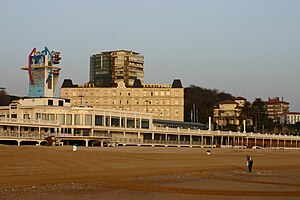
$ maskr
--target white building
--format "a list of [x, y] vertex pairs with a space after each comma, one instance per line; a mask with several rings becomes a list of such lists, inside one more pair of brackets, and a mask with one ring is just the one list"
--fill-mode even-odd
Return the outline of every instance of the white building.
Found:
[[295, 123], [300, 122], [300, 112], [288, 112], [285, 114], [286, 120], [286, 124], [297, 124]]

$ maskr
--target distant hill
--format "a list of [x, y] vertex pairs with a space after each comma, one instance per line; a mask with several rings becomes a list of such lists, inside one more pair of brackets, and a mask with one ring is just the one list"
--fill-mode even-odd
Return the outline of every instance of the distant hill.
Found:
[[213, 116], [213, 109], [216, 104], [222, 101], [226, 100], [230, 100], [234, 99], [234, 96], [228, 93], [224, 92], [220, 92], [216, 89], [208, 89], [193, 85], [189, 85], [191, 86], [185, 88], [184, 91], [184, 121], [191, 122], [207, 123], [208, 122], [208, 118]]

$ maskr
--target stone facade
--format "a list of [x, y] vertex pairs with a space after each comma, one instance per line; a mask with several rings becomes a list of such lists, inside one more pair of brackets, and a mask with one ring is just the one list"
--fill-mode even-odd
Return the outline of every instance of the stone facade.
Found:
[[184, 89], [181, 84], [180, 80], [175, 80], [172, 85], [168, 84], [161, 85], [155, 84], [136, 84], [132, 87], [127, 87], [123, 82], [119, 82], [118, 87], [96, 87], [92, 84], [78, 85], [73, 85], [69, 80], [65, 80], [60, 90], [61, 98], [71, 99], [71, 106], [89, 106], [107, 109], [118, 110], [124, 110], [136, 112], [153, 113], [155, 119], [182, 121], [184, 120]]

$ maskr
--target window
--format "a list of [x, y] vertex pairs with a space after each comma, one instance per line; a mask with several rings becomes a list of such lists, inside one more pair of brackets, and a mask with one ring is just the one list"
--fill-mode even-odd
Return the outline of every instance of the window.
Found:
[[175, 96], [179, 96], [179, 91], [175, 91]]
[[177, 98], [175, 101], [175, 105], [179, 105], [179, 100]]
[[65, 115], [63, 114], [57, 114], [57, 119], [59, 123], [59, 125], [65, 125]]
[[66, 125], [72, 125], [72, 115], [71, 114], [67, 114], [66, 117]]
[[95, 115], [95, 125], [98, 126], [103, 126], [104, 125], [103, 121], [104, 117], [103, 115]]
[[55, 121], [55, 114], [49, 114], [49, 121]]
[[42, 115], [42, 120], [47, 120], [47, 116], [44, 112]]
[[127, 118], [127, 128], [134, 128], [134, 118]]
[[116, 127], [120, 127], [120, 118], [118, 117], [112, 116], [111, 119], [111, 126]]
[[164, 109], [161, 109], [160, 111], [160, 115], [163, 116], [164, 116]]
[[170, 109], [166, 109], [165, 114], [166, 116], [170, 116]]
[[149, 129], [149, 120], [147, 119], [143, 119], [142, 118], [141, 123], [142, 121], [141, 128], [145, 129]]
[[82, 120], [82, 115], [80, 114], [75, 114], [75, 125], [82, 125], [82, 121], [81, 118]]
[[41, 113], [36, 113], [35, 115], [35, 119], [38, 120], [41, 118]]
[[23, 119], [30, 119], [29, 116], [29, 114], [24, 114], [23, 117]]
[[170, 91], [166, 91], [166, 96], [170, 96]]
[[161, 91], [160, 94], [162, 96], [164, 96], [164, 91]]
[[60, 100], [59, 101], [59, 106], [64, 106], [64, 101]]
[[48, 99], [48, 105], [53, 105], [53, 100]]
[[86, 114], [85, 117], [85, 125], [92, 125], [92, 115]]

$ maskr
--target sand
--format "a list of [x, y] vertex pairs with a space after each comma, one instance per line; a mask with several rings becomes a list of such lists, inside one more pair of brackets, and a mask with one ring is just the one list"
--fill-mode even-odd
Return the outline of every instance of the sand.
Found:
[[[14, 146], [0, 146], [0, 199], [62, 199], [66, 200], [83, 199], [131, 199], [135, 200], [154, 199], [177, 199], [181, 200], [192, 199], [247, 199], [300, 199], [300, 150], [238, 149], [173, 148], [129, 147], [78, 147], [78, 151], [73, 152], [71, 146], [57, 147], [25, 146], [18, 147]], [[246, 155], [253, 155], [254, 163], [252, 174], [246, 171]], [[206, 155], [206, 150], [211, 150], [211, 155]]]

